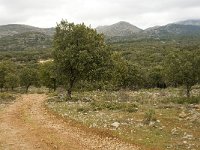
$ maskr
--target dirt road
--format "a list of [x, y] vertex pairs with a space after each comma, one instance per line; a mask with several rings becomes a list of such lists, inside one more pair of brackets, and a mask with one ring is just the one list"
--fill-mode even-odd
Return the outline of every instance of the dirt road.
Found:
[[54, 149], [67, 150], [87, 150], [91, 149], [108, 150], [136, 150], [137, 148], [132, 145], [127, 144], [118, 140], [118, 139], [102, 137], [95, 133], [88, 132], [80, 128], [76, 127], [69, 123], [63, 121], [52, 114], [48, 113], [43, 106], [43, 102], [46, 100], [46, 95], [38, 94], [29, 94], [27, 95], [22, 95], [17, 101], [6, 108], [0, 114], [0, 149], [5, 150], [31, 150], [35, 149], [48, 150]]

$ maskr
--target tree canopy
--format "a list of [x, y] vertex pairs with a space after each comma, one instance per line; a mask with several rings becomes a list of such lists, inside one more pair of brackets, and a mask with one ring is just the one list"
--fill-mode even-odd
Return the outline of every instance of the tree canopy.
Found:
[[110, 53], [106, 47], [104, 42], [104, 38], [102, 34], [98, 34], [97, 31], [89, 27], [84, 24], [79, 24], [75, 25], [74, 23], [69, 23], [63, 19], [58, 25], [57, 23], [56, 32], [54, 38], [54, 60], [59, 73], [65, 80], [65, 84], [67, 88], [68, 92], [68, 96], [71, 97], [71, 92], [74, 84], [81, 80], [92, 80], [96, 72], [102, 69], [107, 66], [106, 62], [108, 62], [110, 57]]

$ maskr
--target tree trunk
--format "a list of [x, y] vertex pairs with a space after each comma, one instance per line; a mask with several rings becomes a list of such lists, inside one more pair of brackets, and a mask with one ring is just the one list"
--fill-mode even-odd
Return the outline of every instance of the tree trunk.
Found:
[[57, 87], [56, 86], [56, 79], [53, 79], [53, 89], [55, 93]]
[[72, 93], [71, 89], [68, 89], [67, 92], [68, 98], [71, 99], [72, 99], [71, 95]]
[[71, 99], [72, 99], [71, 95], [72, 93], [72, 89], [75, 81], [75, 77], [73, 77], [70, 79], [69, 86], [67, 92], [68, 98]]
[[26, 88], [26, 93], [28, 93], [28, 90], [30, 86], [29, 84]]
[[187, 85], [186, 88], [186, 90], [187, 98], [191, 98], [190, 97], [191, 86]]

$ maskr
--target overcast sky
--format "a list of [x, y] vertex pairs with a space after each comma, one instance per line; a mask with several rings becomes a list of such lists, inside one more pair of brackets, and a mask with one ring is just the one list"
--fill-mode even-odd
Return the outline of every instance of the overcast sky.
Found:
[[200, 19], [200, 0], [0, 0], [0, 25], [14, 23], [26, 24], [41, 27], [54, 27], [62, 18], [66, 19], [70, 22], [80, 23], [84, 22], [88, 25], [95, 27], [99, 25], [107, 25], [115, 23], [119, 21], [126, 21], [131, 23], [143, 29], [149, 27], [157, 25], [164, 25], [171, 22], [188, 19]]

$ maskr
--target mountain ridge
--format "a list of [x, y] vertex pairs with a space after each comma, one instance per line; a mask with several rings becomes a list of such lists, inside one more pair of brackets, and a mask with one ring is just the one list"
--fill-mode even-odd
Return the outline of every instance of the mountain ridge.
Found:
[[[172, 23], [162, 26], [156, 26], [148, 28], [143, 30], [127, 22], [123, 21], [110, 25], [102, 26], [97, 27], [96, 29], [98, 33], [103, 33], [105, 36], [107, 42], [128, 41], [140, 39], [150, 39], [148, 38], [157, 39], [163, 38], [168, 39], [172, 39], [176, 37], [200, 37], [200, 20], [186, 20], [183, 21]], [[0, 50], [13, 50], [17, 49], [18, 50], [33, 49], [37, 48], [38, 49], [51, 48], [53, 39], [53, 36], [55, 32], [55, 28], [41, 28], [28, 25], [18, 24], [10, 24], [6, 25], [0, 25]]]
[[48, 35], [53, 35], [55, 31], [54, 30], [56, 29], [52, 28], [41, 28], [28, 25], [20, 24], [9, 24], [5, 25], [1, 25], [0, 28], [0, 38], [6, 36], [13, 36], [11, 35], [19, 34], [27, 32], [40, 32], [44, 33]]
[[135, 33], [138, 33], [142, 31], [143, 30], [129, 23], [124, 21], [121, 21], [116, 23], [115, 24], [102, 26], [99, 26], [96, 28], [97, 32], [102, 33], [107, 36], [111, 36], [109, 37], [116, 36], [127, 36], [131, 35]]
[[175, 24], [188, 25], [200, 26], [200, 19], [190, 19], [192, 20], [187, 20], [176, 22], [175, 23]]

